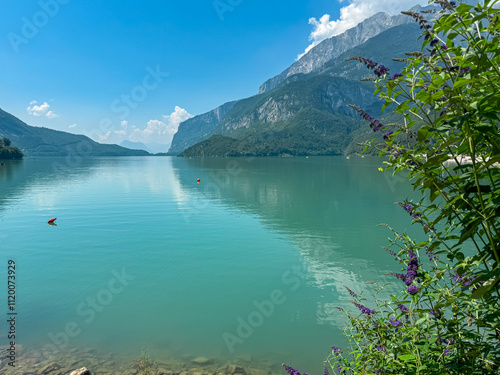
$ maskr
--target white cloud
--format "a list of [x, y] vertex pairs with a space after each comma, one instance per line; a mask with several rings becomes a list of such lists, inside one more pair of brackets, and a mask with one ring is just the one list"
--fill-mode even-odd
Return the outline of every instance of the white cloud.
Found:
[[[308, 38], [313, 42], [306, 48], [304, 53], [298, 56], [299, 59], [322, 41], [331, 37], [338, 35], [355, 26], [367, 18], [379, 12], [385, 12], [393, 15], [398, 14], [402, 11], [407, 10], [416, 4], [425, 5], [429, 4], [427, 0], [380, 0], [376, 1], [370, 0], [349, 0], [349, 4], [340, 9], [340, 17], [336, 20], [330, 20], [330, 14], [323, 15], [318, 21], [315, 17], [309, 19], [309, 24], [313, 25], [313, 30]], [[338, 1], [343, 3], [343, 0]]]
[[39, 103], [36, 101], [31, 101], [29, 106], [26, 109], [27, 113], [29, 114], [37, 117], [44, 116], [50, 119], [52, 119], [58, 117], [58, 115], [50, 109], [50, 105], [46, 102], [42, 103], [44, 104], [36, 105]]
[[40, 105], [36, 105], [38, 101], [32, 101], [28, 107], [26, 109], [28, 113], [29, 114], [35, 116], [42, 116], [46, 114], [50, 107], [50, 105], [46, 102]]
[[56, 117], [57, 117], [59, 116], [52, 111], [49, 111], [44, 115], [50, 119], [52, 119]]
[[169, 127], [170, 125], [171, 129], [175, 129], [174, 134], [177, 132], [179, 124], [184, 121], [194, 116], [190, 114], [186, 111], [186, 110], [177, 106], [176, 106], [174, 111], [171, 115], [167, 116], [163, 116], [169, 123]]
[[77, 127], [77, 124], [75, 123], [71, 125], [69, 125], [69, 129], [72, 129]]
[[120, 144], [124, 140], [129, 140], [134, 142], [151, 143], [156, 143], [170, 145], [173, 137], [177, 131], [180, 123], [192, 117], [194, 117], [185, 110], [176, 105], [174, 112], [169, 115], [164, 115], [161, 120], [153, 119], [148, 121], [145, 128], [143, 129], [134, 125], [130, 125], [127, 121], [121, 121], [119, 130], [108, 131], [107, 133], [98, 137], [95, 141]]
[[170, 144], [174, 135], [177, 131], [180, 123], [192, 117], [194, 117], [185, 110], [176, 105], [174, 112], [169, 115], [163, 116], [163, 121], [153, 119], [147, 122], [147, 127], [143, 130], [135, 128], [130, 137], [129, 138], [131, 141], [147, 143], [152, 142], [164, 144]]

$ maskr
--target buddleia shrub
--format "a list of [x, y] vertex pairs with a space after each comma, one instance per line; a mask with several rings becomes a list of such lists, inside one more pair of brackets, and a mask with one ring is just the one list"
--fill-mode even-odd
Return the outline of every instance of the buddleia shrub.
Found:
[[[404, 66], [400, 72], [392, 73], [382, 64], [357, 56], [350, 59], [363, 64], [374, 73], [375, 91], [386, 107], [401, 115], [400, 123], [384, 124], [355, 105], [351, 105], [375, 132], [383, 132], [383, 145], [370, 143], [365, 147], [379, 147], [386, 173], [403, 174], [421, 194], [421, 200], [400, 202], [401, 209], [408, 213], [408, 219], [424, 231], [426, 240], [417, 242], [404, 233], [400, 234], [392, 229], [393, 236], [386, 249], [402, 267], [391, 274], [395, 279], [390, 287], [401, 292], [390, 296], [389, 300], [377, 297], [386, 286], [374, 285], [375, 301], [370, 303], [348, 289], [356, 312], [344, 311], [346, 319], [345, 335], [348, 345], [342, 348], [334, 346], [325, 362], [325, 373], [354, 374], [487, 374], [500, 372], [500, 306], [499, 301], [500, 261], [500, 138], [499, 134], [500, 106], [500, 16], [497, 1], [479, 2], [475, 5], [452, 1], [432, 1], [436, 8], [422, 12], [402, 12], [418, 22], [422, 30], [422, 50], [407, 53], [407, 58], [398, 59]], [[285, 365], [285, 370], [292, 375], [301, 375], [298, 370]]]

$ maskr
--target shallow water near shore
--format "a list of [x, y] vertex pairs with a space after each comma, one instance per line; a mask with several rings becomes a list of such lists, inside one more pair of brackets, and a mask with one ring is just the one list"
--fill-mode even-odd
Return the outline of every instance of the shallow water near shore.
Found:
[[[416, 195], [407, 181], [378, 171], [380, 159], [331, 157], [186, 159], [171, 157], [132, 157], [79, 160], [40, 158], [8, 162], [0, 170], [0, 278], [6, 280], [8, 259], [16, 262], [16, 342], [48, 358], [54, 358], [72, 349], [91, 348], [96, 351], [133, 359], [140, 357], [142, 347], [147, 346], [152, 359], [175, 358], [182, 364], [201, 356], [217, 363], [257, 363], [273, 372], [284, 362], [311, 374], [322, 373], [324, 356], [332, 345], [341, 346], [343, 318], [335, 307], [353, 308], [344, 285], [367, 296], [374, 290], [366, 281], [394, 281], [383, 273], [400, 271], [399, 265], [382, 249], [391, 233], [376, 224], [388, 223], [402, 231], [406, 229], [417, 232], [406, 213], [395, 202]], [[0, 300], [7, 307], [7, 288], [1, 288]], [[47, 225], [47, 219], [56, 217], [57, 226]], [[6, 319], [1, 318], [2, 332], [6, 332]], [[0, 337], [0, 345], [7, 345], [7, 337]]]

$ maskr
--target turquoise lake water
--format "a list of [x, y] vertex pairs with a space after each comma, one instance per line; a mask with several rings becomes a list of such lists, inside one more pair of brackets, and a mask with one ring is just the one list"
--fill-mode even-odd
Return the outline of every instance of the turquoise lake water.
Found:
[[[409, 182], [377, 171], [381, 160], [341, 157], [186, 159], [171, 157], [140, 157], [75, 160], [39, 158], [8, 162], [0, 168], [0, 278], [6, 284], [0, 290], [1, 311], [7, 311], [6, 276], [8, 259], [16, 260], [16, 301], [18, 342], [26, 347], [45, 348], [83, 346], [135, 356], [146, 343], [154, 356], [174, 356], [185, 360], [199, 356], [231, 361], [244, 357], [259, 358], [277, 366], [284, 362], [311, 374], [322, 373], [322, 362], [331, 345], [341, 346], [343, 319], [335, 306], [354, 309], [344, 285], [359, 293], [371, 294], [367, 281], [395, 281], [384, 272], [399, 272], [400, 266], [382, 248], [392, 233], [376, 224], [389, 223], [400, 231], [414, 230], [409, 217], [395, 202], [415, 195]], [[57, 226], [47, 225], [47, 219], [57, 217]], [[0, 345], [5, 345], [8, 338], [0, 336]]]

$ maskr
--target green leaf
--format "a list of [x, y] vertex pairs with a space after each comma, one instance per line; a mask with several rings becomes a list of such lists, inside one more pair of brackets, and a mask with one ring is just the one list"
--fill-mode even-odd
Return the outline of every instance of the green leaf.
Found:
[[500, 276], [496, 275], [488, 280], [481, 286], [474, 291], [472, 292], [471, 297], [475, 299], [479, 299], [480, 298], [494, 287], [500, 280]]
[[389, 105], [393, 103], [392, 102], [388, 100], [385, 100], [387, 101], [383, 104], [382, 108], [382, 112], [384, 112], [385, 108]]
[[422, 317], [424, 318], [421, 318], [418, 320], [417, 321], [415, 324], [417, 326], [421, 324], [426, 321], [427, 321], [427, 317]]
[[408, 354], [404, 355], [400, 355], [399, 358], [404, 361], [407, 362], [415, 359], [415, 356], [412, 354]]
[[418, 138], [417, 138], [419, 142], [422, 142], [426, 140], [430, 135], [429, 131], [427, 126], [424, 126], [419, 129], [417, 133]]
[[429, 158], [427, 162], [422, 165], [423, 170], [424, 169], [429, 168], [434, 166], [439, 165], [448, 160], [450, 159], [449, 155], [445, 154], [439, 154], [439, 155]]

